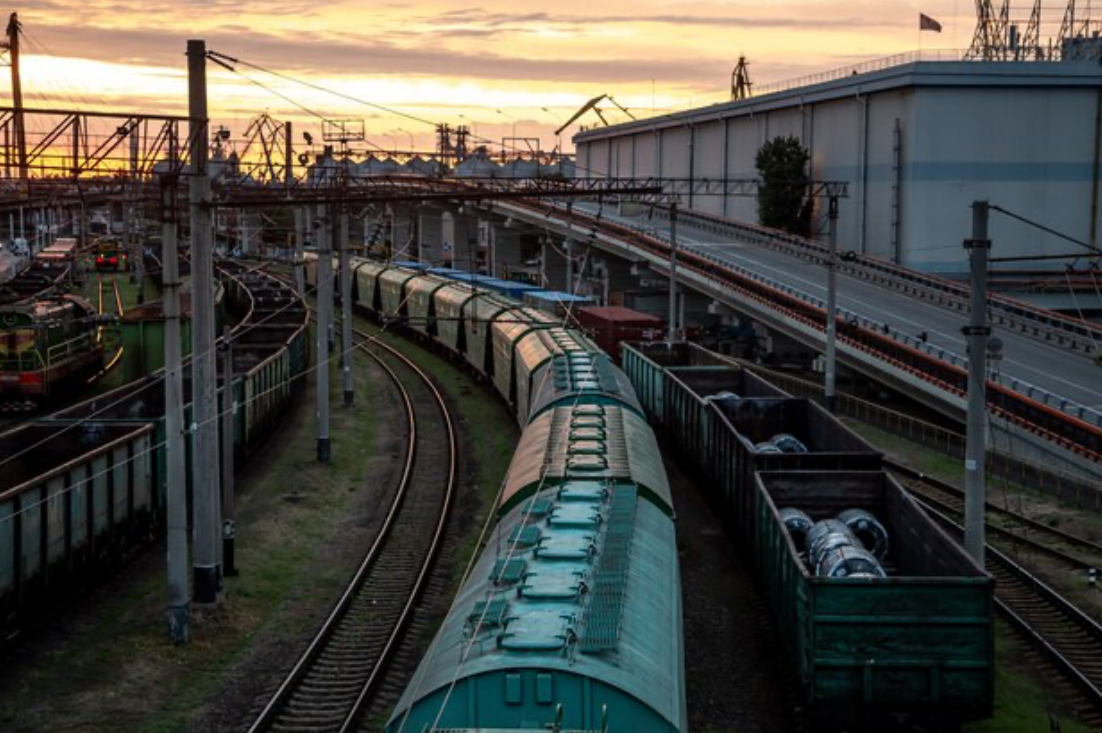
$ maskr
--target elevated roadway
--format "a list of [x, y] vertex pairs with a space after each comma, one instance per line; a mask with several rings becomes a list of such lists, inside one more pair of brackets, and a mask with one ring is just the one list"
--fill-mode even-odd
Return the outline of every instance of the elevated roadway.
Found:
[[[1016, 329], [996, 327], [994, 334], [1003, 341], [1002, 358], [991, 375], [1013, 389], [1042, 399], [1045, 392], [1051, 405], [1066, 401], [1069, 413], [1085, 406], [1084, 417], [1102, 426], [1102, 367], [1094, 363], [1089, 349], [1072, 348], [1066, 343], [1022, 333]], [[840, 308], [879, 323], [908, 343], [923, 342], [942, 351], [941, 358], [962, 365], [966, 356], [966, 341], [960, 330], [968, 324], [968, 308], [958, 309], [842, 271], [838, 275], [837, 303]], [[721, 220], [690, 215], [678, 217], [678, 247], [716, 258], [735, 267], [747, 268], [809, 297], [808, 301], [825, 301], [827, 271], [818, 257], [799, 257], [782, 250], [762, 246], [761, 241], [717, 226], [702, 226], [709, 221], [722, 224]], [[611, 207], [603, 207], [602, 218], [632, 227], [669, 242], [669, 221], [649, 221], [644, 217], [623, 217]], [[578, 204], [578, 208], [594, 216], [599, 213], [596, 204]]]
[[[990, 374], [989, 400], [993, 434], [1004, 439], [999, 449], [1025, 459], [1040, 461], [1079, 475], [1102, 476], [1102, 369], [1091, 360], [1102, 329], [1005, 300], [992, 304], [992, 318], [1004, 343], [1003, 357]], [[960, 329], [967, 321], [966, 290], [959, 285], [908, 272], [885, 264], [848, 262], [839, 277], [839, 360], [848, 367], [923, 401], [957, 420], [964, 417], [967, 361]], [[825, 279], [821, 245], [803, 240], [797, 243], [756, 227], [691, 215], [678, 218], [678, 243], [683, 256], [677, 277], [682, 284], [813, 348], [822, 349], [825, 329]], [[498, 203], [498, 211], [646, 265], [661, 275], [669, 274], [668, 222], [619, 214], [613, 207], [577, 203], [570, 214], [563, 206]]]

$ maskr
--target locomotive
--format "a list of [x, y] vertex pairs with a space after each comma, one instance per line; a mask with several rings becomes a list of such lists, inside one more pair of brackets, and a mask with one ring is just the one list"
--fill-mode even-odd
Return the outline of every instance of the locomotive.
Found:
[[75, 295], [46, 296], [29, 303], [0, 306], [0, 404], [9, 409], [32, 409], [46, 403], [58, 392], [81, 383], [101, 368], [104, 355], [103, 345], [97, 337], [96, 312], [90, 302]]

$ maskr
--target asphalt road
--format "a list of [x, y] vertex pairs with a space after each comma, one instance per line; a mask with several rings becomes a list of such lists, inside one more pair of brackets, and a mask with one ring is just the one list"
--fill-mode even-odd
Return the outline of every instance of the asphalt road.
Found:
[[[996, 328], [994, 333], [1004, 342], [1003, 357], [999, 366], [1006, 384], [1012, 376], [1082, 405], [1102, 411], [1102, 368], [1092, 363], [1089, 357], [1012, 331]], [[840, 274], [838, 278], [838, 305], [914, 336], [926, 331], [930, 343], [964, 357], [966, 344], [960, 329], [966, 325], [967, 315], [916, 299], [875, 284]], [[826, 296], [826, 268], [781, 253], [729, 238], [724, 235], [698, 229], [680, 220], [677, 227], [679, 247], [709, 254], [820, 298]], [[602, 215], [604, 219], [655, 228], [663, 234], [668, 234], [668, 222], [649, 223], [643, 218], [622, 217], [606, 209]], [[588, 213], [595, 213], [596, 206], [577, 206]]]

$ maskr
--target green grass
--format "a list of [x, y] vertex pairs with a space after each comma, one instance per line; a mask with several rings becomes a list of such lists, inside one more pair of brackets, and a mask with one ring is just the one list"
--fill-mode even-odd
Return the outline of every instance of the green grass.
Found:
[[[1102, 516], [1088, 511], [1079, 510], [1050, 496], [1007, 480], [989, 475], [987, 481], [988, 501], [1000, 506], [1008, 506], [1018, 511], [1019, 498], [1031, 510], [1037, 520], [1090, 539], [1102, 538]], [[897, 461], [942, 481], [962, 488], [965, 479], [962, 459], [955, 459], [872, 426], [845, 417], [842, 421], [862, 437]]]
[[848, 418], [841, 418], [845, 425], [880, 450], [894, 457], [897, 461], [922, 472], [939, 480], [951, 483], [960, 483], [964, 477], [963, 461], [942, 454], [870, 425]]
[[995, 627], [995, 644], [997, 661], [995, 687], [995, 711], [991, 719], [964, 726], [961, 733], [1035, 733], [1042, 731], [1058, 730], [1062, 733], [1089, 733], [1090, 729], [1066, 717], [1053, 713], [1053, 718], [1058, 722], [1059, 728], [1050, 728], [1049, 712], [1054, 708], [1052, 701], [1047, 699], [1045, 690], [1036, 682], [1025, 666], [1024, 656], [1025, 648], [1005, 623], [998, 621]]
[[[326, 468], [316, 464], [313, 411], [306, 405], [276, 450], [266, 453], [264, 470], [255, 475], [247, 493], [239, 495], [237, 558], [242, 575], [227, 579], [227, 602], [211, 618], [192, 621], [192, 643], [177, 648], [168, 642], [163, 620], [164, 586], [162, 555], [146, 564], [121, 596], [104, 603], [104, 610], [66, 641], [48, 642], [49, 650], [25, 664], [18, 678], [0, 686], [0, 730], [16, 732], [52, 728], [106, 733], [124, 729], [147, 733], [182, 732], [227, 681], [227, 673], [249, 655], [256, 638], [300, 639], [315, 626], [310, 613], [288, 613], [308, 596], [324, 606], [337, 597], [352, 568], [327, 561], [328, 543], [347, 522], [356, 487], [371, 479], [364, 473], [373, 448], [375, 419], [361, 396], [373, 381], [366, 359], [357, 359], [357, 409], [331, 411], [332, 463]], [[384, 338], [423, 366], [456, 408], [456, 416], [469, 436], [465, 459], [476, 493], [469, 506], [463, 543], [453, 557], [452, 591], [476, 548], [477, 535], [492, 505], [520, 434], [509, 412], [487, 388], [443, 359], [410, 342], [387, 333]], [[330, 371], [331, 404], [340, 404], [340, 374], [334, 364]], [[432, 628], [419, 643], [427, 646], [434, 632]]]
[[[325, 601], [336, 598], [356, 563], [330, 562], [329, 542], [346, 525], [356, 489], [369, 481], [366, 457], [372, 454], [375, 418], [367, 409], [332, 411], [333, 461], [327, 468], [315, 462], [314, 421], [311, 409], [299, 410], [299, 418], [278, 448], [265, 454], [266, 469], [238, 500], [237, 562], [242, 574], [226, 580], [226, 604], [209, 618], [193, 615], [191, 644], [176, 647], [168, 641], [163, 619], [164, 587], [163, 564], [150, 562], [124, 595], [110, 600], [92, 622], [65, 641], [49, 642], [51, 650], [26, 664], [19, 677], [0, 693], [0, 729], [7, 731], [62, 729], [111, 732], [123, 729], [148, 732], [179, 731], [218, 690], [228, 669], [241, 658], [259, 633], [298, 636], [314, 626], [308, 613], [286, 614], [287, 603], [300, 603], [306, 594]], [[367, 367], [357, 361], [360, 389], [371, 389]], [[331, 371], [331, 400], [340, 399], [336, 366]], [[300, 501], [284, 501], [295, 493]]]

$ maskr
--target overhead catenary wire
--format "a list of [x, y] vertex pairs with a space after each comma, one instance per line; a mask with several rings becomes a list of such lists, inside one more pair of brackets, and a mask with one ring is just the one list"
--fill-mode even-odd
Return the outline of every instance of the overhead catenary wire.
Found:
[[[1073, 306], [1081, 320], [1085, 321], [1087, 320], [1083, 310], [1079, 304], [1074, 285], [1071, 280], [1070, 275], [1071, 267], [1065, 268], [1064, 275], [1068, 286], [1068, 290], [1072, 300]], [[1091, 343], [1092, 350], [1097, 349], [1098, 343], [1094, 335], [1093, 329], [1087, 329], [1087, 333]]]
[[[219, 59], [232, 63], [236, 63], [290, 82], [355, 103], [359, 104], [422, 124], [437, 128], [441, 126], [439, 122], [392, 107], [374, 102], [312, 82], [236, 57], [211, 50], [207, 52], [211, 60]], [[513, 144], [505, 144], [474, 134], [468, 136], [471, 141], [492, 145], [499, 145], [504, 149], [509, 149], [515, 152], [528, 152]], [[579, 168], [575, 160], [575, 168], [587, 173], [598, 173], [603, 175], [602, 171], [586, 167]]]
[[[212, 51], [208, 51], [208, 59], [223, 68], [241, 77], [256, 86], [276, 96], [311, 116], [323, 121], [329, 120], [330, 118], [283, 93], [246, 74], [223, 60], [224, 56]], [[364, 142], [381, 151], [385, 149], [365, 138]], [[236, 61], [242, 65], [253, 66], [244, 62]]]

